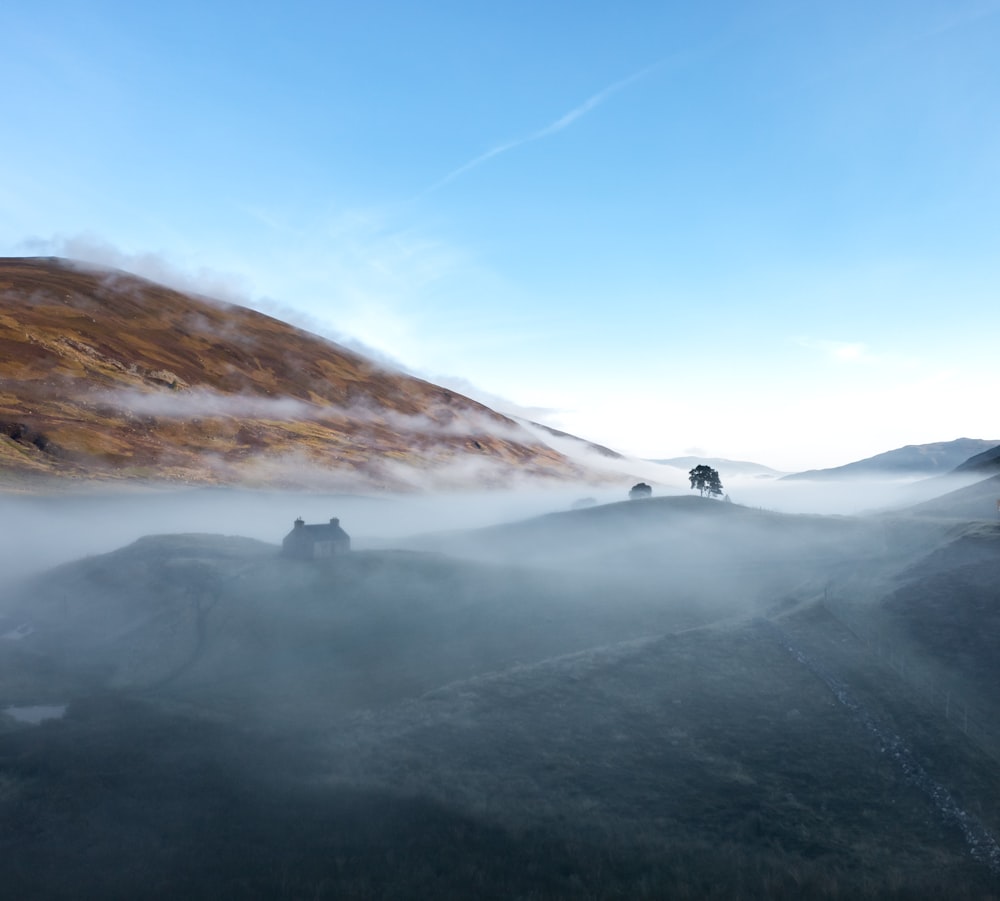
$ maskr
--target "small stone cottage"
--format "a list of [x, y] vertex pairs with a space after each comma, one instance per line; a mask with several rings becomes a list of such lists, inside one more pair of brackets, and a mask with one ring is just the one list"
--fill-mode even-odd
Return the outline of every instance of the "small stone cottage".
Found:
[[350, 551], [350, 537], [340, 526], [338, 518], [331, 518], [328, 524], [308, 525], [299, 517], [294, 523], [292, 531], [287, 534], [282, 543], [282, 555], [289, 558], [308, 560], [331, 558]]

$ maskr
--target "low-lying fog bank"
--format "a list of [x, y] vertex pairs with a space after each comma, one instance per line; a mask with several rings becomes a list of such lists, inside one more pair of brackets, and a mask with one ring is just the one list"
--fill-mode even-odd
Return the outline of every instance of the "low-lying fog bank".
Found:
[[971, 476], [967, 474], [928, 478], [868, 479], [863, 478], [820, 481], [797, 480], [789, 481], [754, 478], [722, 480], [727, 492], [734, 501], [749, 506], [760, 507], [778, 512], [835, 515], [859, 515], [909, 506], [961, 488], [981, 480], [982, 476]]
[[[342, 707], [394, 698], [447, 681], [607, 643], [761, 613], [777, 605], [819, 597], [831, 579], [878, 559], [887, 544], [882, 522], [831, 517], [794, 517], [693, 496], [625, 500], [571, 509], [567, 496], [506, 496], [507, 510], [470, 498], [373, 499], [266, 496], [216, 493], [155, 498], [149, 509], [135, 510], [139, 497], [55, 505], [60, 529], [49, 531], [50, 553], [69, 551], [78, 528], [83, 536], [125, 546], [66, 564], [0, 592], [1, 636], [16, 635], [21, 654], [37, 653], [96, 674], [99, 685], [146, 690], [168, 682], [174, 697], [193, 704], [203, 685], [212, 686], [212, 709], [234, 704], [286, 708], [276, 695], [294, 696], [298, 706]], [[279, 557], [279, 543], [296, 513], [320, 520], [335, 512], [353, 533], [380, 528], [399, 549], [362, 549], [331, 560], [303, 561]], [[554, 513], [473, 529], [442, 528], [457, 522], [497, 519], [543, 502]], [[110, 528], [101, 532], [79, 520], [101, 503]], [[138, 526], [160, 533], [128, 542], [123, 532]], [[398, 534], [422, 525], [423, 538]]]
[[[413, 495], [377, 495], [292, 492], [260, 492], [232, 489], [141, 490], [34, 496], [0, 494], [0, 517], [7, 525], [0, 539], [0, 563], [9, 581], [88, 555], [110, 552], [147, 535], [197, 533], [236, 535], [278, 544], [299, 516], [309, 523], [324, 522], [337, 516], [357, 547], [391, 544], [392, 539], [417, 533], [486, 526], [568, 508], [575, 500], [594, 494], [586, 487], [577, 489]], [[624, 497], [627, 487], [620, 492], [603, 492], [604, 496]]]
[[[337, 515], [357, 547], [387, 547], [400, 538], [427, 533], [483, 527], [568, 509], [584, 500], [602, 504], [625, 500], [630, 483], [611, 488], [587, 486], [436, 494], [332, 494], [300, 492], [260, 492], [231, 489], [96, 491], [61, 495], [0, 495], [0, 518], [6, 524], [0, 542], [0, 563], [9, 581], [88, 555], [108, 552], [149, 534], [204, 533], [239, 535], [277, 544], [298, 516], [309, 522], [323, 522]], [[725, 491], [735, 503], [777, 512], [850, 515], [918, 503], [976, 481], [973, 477], [884, 481], [786, 482], [755, 478], [729, 478], [722, 472]], [[653, 480], [653, 496], [692, 496], [674, 468], [650, 463], [653, 470], [672, 474], [661, 483]]]
[[[580, 897], [586, 888], [595, 897], [985, 897], [1000, 866], [1000, 847], [979, 838], [1000, 826], [992, 739], [976, 725], [997, 721], [996, 604], [1000, 526], [927, 515], [872, 516], [786, 515], [773, 502], [727, 503], [654, 486], [654, 497], [632, 501], [621, 490], [383, 497], [204, 491], [4, 500], [6, 581], [0, 593], [0, 802], [0, 823], [13, 863], [4, 885], [14, 897], [137, 897], [153, 885], [170, 897]], [[297, 515], [312, 523], [339, 516], [356, 550], [333, 559], [301, 560], [279, 556], [279, 543]], [[11, 576], [74, 559], [11, 588]], [[736, 480], [726, 486], [734, 501], [748, 501]], [[846, 504], [852, 488], [828, 486]], [[867, 484], [852, 499], [874, 500]], [[796, 484], [782, 498], [806, 497]]]
[[[476, 529], [443, 529], [389, 539], [398, 549], [362, 549], [327, 560], [297, 560], [279, 556], [279, 540], [291, 525], [275, 509], [306, 498], [273, 497], [269, 510], [261, 510], [261, 496], [231, 496], [225, 529], [243, 537], [207, 533], [212, 501], [227, 498], [217, 493], [201, 497], [199, 531], [143, 537], [118, 549], [63, 565], [0, 592], [0, 635], [12, 654], [40, 655], [94, 675], [96, 685], [119, 689], [167, 691], [176, 700], [212, 709], [267, 710], [266, 718], [310, 720], [314, 709], [344, 710], [428, 690], [437, 684], [618, 641], [782, 610], [854, 589], [854, 581], [881, 586], [907, 560], [937, 544], [951, 526], [937, 522], [908, 524], [904, 529], [878, 518], [791, 516], [690, 495], [596, 504], [552, 513]], [[343, 501], [333, 512], [349, 527], [351, 509], [372, 528], [387, 517], [386, 531], [492, 515], [466, 497], [451, 508], [438, 497], [436, 507], [392, 500], [309, 498], [317, 505]], [[189, 505], [171, 512], [177, 520], [194, 513]], [[256, 527], [267, 541], [245, 536]], [[125, 516], [111, 517], [111, 523], [128, 525]], [[26, 695], [18, 703], [39, 701]]]

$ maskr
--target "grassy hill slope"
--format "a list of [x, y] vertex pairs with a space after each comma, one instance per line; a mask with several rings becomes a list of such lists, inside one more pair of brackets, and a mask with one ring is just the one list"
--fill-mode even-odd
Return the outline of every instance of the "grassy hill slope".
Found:
[[[997, 897], [989, 866], [971, 854], [959, 823], [948, 817], [870, 728], [766, 630], [750, 625], [701, 630], [597, 650], [451, 685], [401, 704], [317, 721], [310, 737], [194, 718], [117, 696], [95, 695], [73, 704], [66, 720], [0, 734], [1, 812], [10, 862], [4, 885], [17, 895], [41, 898], [149, 894], [194, 897], [444, 898], [577, 897], [818, 898]], [[999, 826], [994, 764], [910, 703], [893, 675], [853, 661], [842, 649], [852, 638], [833, 621], [810, 614], [780, 625], [813, 658], [818, 644], [873, 721], [901, 736], [924, 777], [973, 810], [976, 828]], [[86, 810], [87, 830], [79, 829], [80, 810]]]
[[585, 472], [511, 420], [462, 395], [378, 365], [343, 347], [255, 311], [186, 294], [122, 272], [85, 267], [61, 259], [0, 259], [0, 484], [22, 486], [44, 479], [101, 478], [290, 486], [315, 484], [405, 488], [417, 484], [502, 484], [520, 476], [579, 479]]
[[[7, 625], [28, 623], [35, 631], [0, 643], [0, 704], [70, 703], [66, 718], [29, 728], [0, 713], [0, 822], [11, 861], [4, 886], [21, 897], [156, 895], [193, 897], [774, 898], [996, 897], [1000, 866], [997, 765], [835, 615], [840, 591], [876, 610], [887, 597], [898, 635], [923, 627], [949, 648], [989, 647], [988, 578], [995, 568], [995, 536], [936, 520], [782, 516], [697, 498], [664, 498], [607, 505], [426, 541], [468, 552], [464, 560], [425, 550], [360, 552], [317, 564], [280, 559], [276, 547], [247, 539], [200, 535], [151, 536], [113, 553], [66, 564], [6, 594]], [[950, 582], [968, 603], [962, 616], [947, 617], [945, 596], [917, 611], [892, 586], [933, 588], [950, 573], [974, 574], [976, 592]], [[954, 667], [969, 684], [996, 675]]]

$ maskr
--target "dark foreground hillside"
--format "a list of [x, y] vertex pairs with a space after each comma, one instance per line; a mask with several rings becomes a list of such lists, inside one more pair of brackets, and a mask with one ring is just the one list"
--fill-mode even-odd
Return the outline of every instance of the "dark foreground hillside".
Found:
[[[1000, 790], [996, 759], [921, 696], [843, 617], [848, 596], [875, 621], [896, 590], [931, 580], [963, 590], [948, 574], [992, 572], [994, 544], [981, 528], [931, 522], [780, 516], [687, 498], [682, 502], [636, 502], [427, 541], [466, 552], [467, 560], [427, 551], [370, 551], [318, 563], [280, 559], [276, 547], [247, 539], [200, 535], [158, 536], [56, 569], [7, 593], [0, 628], [0, 848], [7, 862], [3, 889], [17, 898], [926, 898], [1000, 898]], [[993, 619], [976, 619], [986, 595], [974, 595], [955, 629], [982, 632], [986, 648]], [[904, 603], [894, 628], [911, 636], [934, 606], [911, 618]], [[35, 726], [25, 720], [40, 705], [66, 714]], [[983, 674], [956, 666], [952, 674], [972, 687]]]
[[[698, 631], [594, 652], [442, 689], [422, 699], [325, 724], [306, 737], [167, 713], [156, 704], [102, 693], [73, 703], [66, 719], [0, 734], [1, 810], [6, 889], [12, 897], [449, 898], [847, 898], [994, 898], [998, 879], [984, 856], [975, 857], [958, 822], [883, 742], [769, 631], [753, 623], [737, 628]], [[886, 685], [882, 674], [860, 668], [850, 671], [852, 689], [878, 721], [907, 738], [929, 779], [940, 781], [978, 824], [999, 825], [994, 769], [956, 735], [944, 733]], [[791, 623], [793, 640], [816, 623]]]

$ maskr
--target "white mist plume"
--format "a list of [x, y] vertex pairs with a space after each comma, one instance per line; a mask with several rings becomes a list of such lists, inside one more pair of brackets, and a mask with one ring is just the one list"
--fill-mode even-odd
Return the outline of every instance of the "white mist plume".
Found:
[[185, 390], [155, 390], [123, 389], [99, 392], [91, 396], [93, 402], [110, 406], [132, 415], [177, 419], [212, 418], [255, 418], [286, 422], [336, 420], [354, 423], [385, 426], [406, 434], [471, 438], [487, 436], [524, 443], [537, 443], [534, 435], [510, 419], [473, 409], [443, 408], [440, 420], [429, 414], [411, 414], [373, 405], [353, 404], [345, 406], [317, 403], [289, 397], [278, 398], [245, 393], [228, 394], [205, 388], [194, 388]]
[[[385, 368], [404, 372], [408, 371], [403, 363], [391, 355], [374, 347], [283, 300], [255, 294], [248, 279], [236, 273], [205, 267], [188, 270], [159, 253], [125, 251], [99, 236], [85, 234], [68, 237], [58, 235], [48, 239], [32, 238], [22, 242], [23, 251], [32, 255], [55, 256], [133, 274], [182, 292], [255, 310], [338, 344], [363, 356]], [[116, 276], [112, 273], [107, 277], [113, 285]]]

